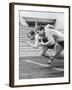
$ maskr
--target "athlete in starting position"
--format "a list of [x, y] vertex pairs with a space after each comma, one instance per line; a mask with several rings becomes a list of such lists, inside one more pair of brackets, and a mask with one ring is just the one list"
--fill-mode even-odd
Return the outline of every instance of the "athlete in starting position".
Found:
[[46, 35], [44, 36], [48, 38], [48, 42], [44, 43], [42, 41], [40, 44], [43, 46], [50, 46], [56, 43], [57, 44], [60, 46], [55, 45], [55, 52], [54, 56], [50, 57], [50, 61], [49, 59], [48, 63], [52, 63], [50, 62], [53, 61], [55, 57], [59, 54], [60, 54], [60, 53], [64, 48], [64, 35], [60, 32], [54, 28], [48, 28], [51, 26], [49, 24], [44, 27], [41, 26], [37, 28], [37, 31], [40, 37], [41, 36]]
[[[41, 48], [42, 46], [41, 55], [45, 57], [49, 57], [48, 52], [47, 54], [48, 49], [54, 49], [55, 43], [54, 41], [52, 44], [48, 45], [42, 45], [42, 43], [47, 43], [48, 42], [48, 38], [44, 35], [46, 34], [44, 32], [43, 35], [41, 35], [37, 32], [35, 33], [34, 31], [30, 31], [28, 35], [28, 36], [31, 40], [35, 39], [35, 43], [33, 44], [27, 41], [28, 44], [34, 48], [38, 48], [40, 44]], [[42, 26], [41, 29], [43, 28]], [[37, 29], [37, 31], [38, 31], [38, 30]]]

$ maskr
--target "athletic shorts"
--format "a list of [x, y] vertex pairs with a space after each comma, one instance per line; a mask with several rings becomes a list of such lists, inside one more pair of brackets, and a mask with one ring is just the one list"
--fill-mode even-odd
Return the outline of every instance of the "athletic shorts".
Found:
[[50, 49], [54, 49], [55, 44], [49, 46], [45, 46], [48, 47]]
[[64, 41], [59, 41], [61, 42], [57, 42], [60, 46], [64, 48]]

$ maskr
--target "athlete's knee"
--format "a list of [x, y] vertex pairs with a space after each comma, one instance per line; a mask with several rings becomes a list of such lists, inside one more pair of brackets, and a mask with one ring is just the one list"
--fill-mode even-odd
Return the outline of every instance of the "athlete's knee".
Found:
[[41, 52], [41, 56], [45, 56], [46, 54], [46, 52]]

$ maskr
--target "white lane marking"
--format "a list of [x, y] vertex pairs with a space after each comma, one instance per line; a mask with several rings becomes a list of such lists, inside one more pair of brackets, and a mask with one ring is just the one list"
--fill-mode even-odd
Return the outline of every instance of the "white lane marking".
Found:
[[34, 61], [28, 60], [25, 61], [31, 63], [41, 66], [46, 67], [50, 67], [50, 65], [46, 64], [42, 64]]
[[[41, 66], [46, 67], [51, 67], [51, 65], [46, 64], [42, 64], [34, 61], [28, 60], [25, 61], [31, 63]], [[65, 71], [63, 69], [57, 68], [53, 67], [55, 68], [51, 68], [59, 71]]]
[[59, 68], [52, 68], [59, 71], [65, 71], [63, 69]]

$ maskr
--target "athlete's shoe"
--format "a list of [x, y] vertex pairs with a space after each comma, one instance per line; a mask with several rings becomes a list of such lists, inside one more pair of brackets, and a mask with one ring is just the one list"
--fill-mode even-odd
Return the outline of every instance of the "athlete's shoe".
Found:
[[49, 64], [53, 61], [49, 60], [48, 63]]
[[54, 57], [51, 57], [51, 59], [49, 59], [48, 64], [50, 64], [54, 59]]

